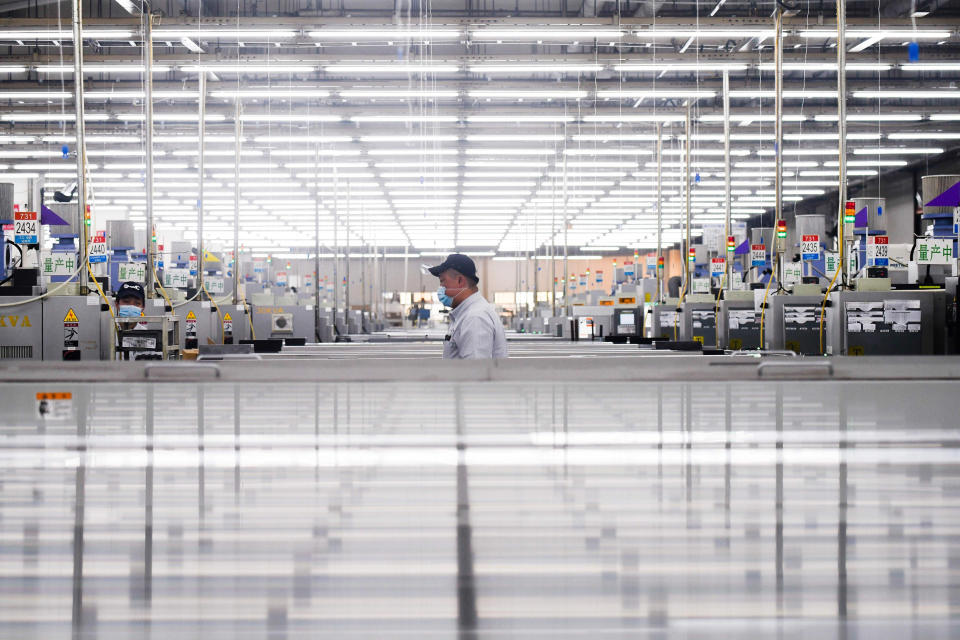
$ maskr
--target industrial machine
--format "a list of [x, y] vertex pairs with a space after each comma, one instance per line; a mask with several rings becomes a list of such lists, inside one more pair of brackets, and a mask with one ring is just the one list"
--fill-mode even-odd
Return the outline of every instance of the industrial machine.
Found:
[[169, 315], [145, 316], [137, 318], [118, 318], [114, 319], [116, 341], [114, 349], [114, 358], [118, 360], [180, 360], [182, 352], [179, 342], [180, 331], [178, 327], [180, 318]]
[[688, 294], [684, 302], [680, 305], [681, 315], [679, 322], [680, 328], [680, 340], [697, 342], [705, 347], [716, 348], [722, 348], [717, 345], [717, 329], [716, 318], [718, 313], [716, 299], [710, 294]]
[[[720, 348], [736, 350], [745, 349], [761, 349], [760, 336], [761, 317], [765, 315], [762, 309], [756, 308], [754, 291], [724, 291], [724, 299], [720, 300], [717, 312], [717, 330]], [[769, 308], [770, 299], [776, 296], [769, 296], [767, 303]]]
[[830, 293], [829, 320], [827, 324], [827, 353], [833, 355], [898, 355], [942, 353], [945, 341], [942, 320], [946, 314], [947, 295], [945, 291], [906, 290], [888, 291], [845, 291]]
[[820, 326], [821, 310], [824, 314], [824, 320], [826, 324], [826, 308], [822, 306], [824, 297], [819, 284], [803, 284], [794, 286], [793, 294], [769, 296], [764, 317], [764, 348], [768, 350], [790, 350], [801, 355], [821, 355], [826, 348], [826, 335], [821, 348]]
[[677, 340], [681, 339], [681, 324], [678, 298], [667, 298], [664, 303], [654, 305], [652, 309], [650, 328], [648, 337], [659, 340]]
[[312, 305], [297, 305], [295, 296], [286, 295], [276, 296], [262, 293], [251, 296], [252, 304], [253, 332], [257, 339], [280, 338], [300, 338], [310, 342], [315, 341], [316, 314]]

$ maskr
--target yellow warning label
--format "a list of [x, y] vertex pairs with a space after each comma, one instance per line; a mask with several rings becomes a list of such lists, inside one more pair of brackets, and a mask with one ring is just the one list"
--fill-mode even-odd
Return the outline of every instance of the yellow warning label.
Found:
[[73, 309], [71, 307], [64, 318], [64, 322], [78, 322], [78, 318]]
[[196, 320], [196, 315], [193, 311], [189, 311], [186, 317], [186, 321]]
[[232, 322], [232, 318], [228, 311], [227, 313], [225, 313], [223, 320], [223, 322]]
[[51, 392], [46, 393], [36, 393], [36, 400], [67, 400], [72, 399], [72, 393], [68, 392]]
[[693, 336], [693, 341], [700, 343], [701, 345], [704, 344], [704, 336], [695, 336], [697, 335]]

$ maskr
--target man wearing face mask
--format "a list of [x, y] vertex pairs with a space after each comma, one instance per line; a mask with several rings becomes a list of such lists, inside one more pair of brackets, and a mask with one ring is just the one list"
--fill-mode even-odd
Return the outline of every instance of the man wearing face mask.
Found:
[[429, 268], [429, 272], [440, 279], [440, 286], [437, 293], [440, 302], [451, 309], [450, 333], [445, 337], [443, 359], [462, 359], [507, 358], [508, 352], [503, 327], [494, 307], [485, 300], [478, 290], [479, 281], [473, 260], [463, 254], [450, 254], [442, 264]]
[[116, 293], [117, 317], [122, 318], [140, 317], [145, 307], [145, 295], [143, 285], [136, 282], [129, 281], [122, 284]]

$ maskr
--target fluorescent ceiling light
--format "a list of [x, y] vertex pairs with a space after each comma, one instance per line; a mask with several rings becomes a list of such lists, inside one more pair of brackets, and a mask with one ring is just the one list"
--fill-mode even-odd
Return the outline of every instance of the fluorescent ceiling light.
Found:
[[338, 122], [342, 121], [342, 116], [330, 114], [262, 114], [241, 113], [241, 122], [296, 123], [325, 122]]
[[853, 152], [856, 155], [886, 155], [909, 154], [939, 154], [943, 152], [942, 148], [935, 147], [925, 148], [912, 148], [906, 147], [902, 148], [890, 147], [879, 147], [875, 148], [862, 148], [854, 149]]
[[525, 99], [525, 98], [538, 99], [545, 99], [549, 98], [560, 99], [584, 99], [589, 95], [587, 91], [573, 90], [470, 90], [467, 95], [474, 98]]
[[713, 74], [720, 70], [741, 71], [748, 68], [747, 63], [672, 63], [632, 63], [613, 64], [613, 70], [624, 72], [644, 72], [648, 73], [673, 72], [703, 72]]
[[408, 114], [406, 115], [383, 115], [361, 116], [350, 116], [350, 120], [357, 123], [380, 122], [428, 122], [432, 123], [453, 122], [458, 122], [457, 116], [437, 115], [422, 115]]
[[321, 40], [342, 40], [351, 41], [374, 40], [447, 40], [460, 38], [462, 34], [461, 30], [450, 28], [445, 29], [425, 28], [399, 28], [397, 29], [323, 29], [308, 32], [309, 37]]
[[185, 47], [192, 52], [197, 53], [204, 53], [204, 49], [195, 42], [189, 37], [183, 35], [180, 39], [181, 44]]
[[[829, 71], [835, 73], [837, 69], [837, 63], [833, 62], [784, 62], [782, 66], [784, 71], [794, 71], [817, 72]], [[889, 71], [894, 65], [887, 63], [877, 63], [847, 62], [846, 67], [847, 71]], [[770, 72], [775, 71], [775, 63], [760, 63], [757, 68], [762, 71], [766, 71]]]
[[7, 65], [3, 64], [5, 65], [0, 65], [0, 73], [22, 73], [27, 71], [27, 67], [23, 65]]
[[480, 28], [472, 29], [470, 33], [473, 39], [486, 40], [504, 40], [527, 41], [553, 40], [558, 41], [577, 41], [597, 39], [602, 41], [620, 39], [625, 35], [624, 31], [611, 29], [568, 28], [542, 29], [527, 29], [523, 28], [501, 29]]
[[[85, 62], [83, 68], [84, 74], [105, 73], [115, 74], [126, 73], [140, 74], [144, 73], [145, 69], [144, 65], [139, 63], [121, 64], [109, 64], [90, 62]], [[38, 73], [51, 74], [73, 74], [74, 70], [73, 65], [40, 65], [35, 68]], [[168, 65], [159, 65], [155, 64], [152, 69], [153, 73], [163, 73], [167, 72], [172, 68]]]
[[[109, 91], [89, 91], [85, 92], [84, 97], [91, 100], [135, 100], [144, 99], [145, 95], [144, 91], [138, 90], [113, 90]], [[199, 93], [194, 90], [157, 90], [153, 92], [153, 99], [172, 99], [195, 100], [199, 98]]]
[[479, 64], [471, 65], [467, 68], [471, 73], [488, 74], [502, 73], [506, 74], [515, 73], [529, 74], [548, 73], [594, 73], [602, 71], [605, 66], [597, 64]]
[[890, 139], [907, 140], [921, 139], [928, 140], [953, 139], [960, 139], [960, 133], [954, 132], [909, 132], [907, 133], [891, 133], [886, 136]]
[[301, 135], [270, 135], [256, 136], [253, 140], [259, 143], [303, 143], [324, 144], [344, 142], [352, 142], [354, 138], [347, 136], [310, 135], [305, 134]]
[[456, 149], [444, 148], [446, 149], [436, 149], [428, 148], [426, 149], [372, 149], [368, 151], [368, 155], [375, 156], [394, 155], [401, 156], [409, 156], [420, 155], [429, 156], [452, 155], [456, 155], [460, 152]]
[[474, 148], [466, 149], [465, 152], [468, 155], [553, 155], [557, 152], [553, 147], [536, 149], [526, 148], [491, 148], [487, 149], [479, 148]]
[[427, 64], [397, 62], [387, 64], [370, 64], [366, 65], [350, 64], [339, 64], [325, 65], [324, 69], [329, 73], [346, 74], [402, 74], [425, 73], [457, 73], [461, 68], [454, 64]]
[[70, 99], [74, 96], [71, 92], [61, 91], [4, 91], [0, 90], [0, 100], [59, 100]]
[[960, 113], [941, 113], [937, 114], [930, 114], [930, 120], [935, 121], [953, 121], [960, 120]]
[[412, 135], [377, 135], [361, 136], [359, 141], [366, 142], [404, 142], [417, 143], [448, 142], [460, 140], [458, 135], [430, 135], [426, 134], [422, 135], [410, 134]]
[[[919, 121], [924, 117], [919, 114], [901, 114], [848, 114], [847, 118], [848, 122], [857, 121], [876, 121], [902, 122]], [[820, 122], [834, 122], [838, 121], [838, 116], [834, 114], [821, 114], [815, 116], [814, 120]]]
[[637, 37], [643, 39], [685, 39], [689, 38], [702, 39], [733, 39], [740, 40], [746, 38], [757, 38], [764, 39], [774, 37], [775, 31], [771, 29], [751, 30], [747, 27], [740, 29], [686, 29], [682, 30], [656, 29], [639, 30], [634, 32]]
[[254, 89], [230, 89], [224, 90], [220, 89], [208, 92], [210, 96], [216, 98], [221, 98], [234, 99], [238, 97], [243, 98], [266, 99], [278, 97], [288, 98], [297, 97], [302, 98], [306, 97], [317, 98], [329, 97], [331, 91], [324, 89], [293, 89], [274, 87], [263, 87]]
[[905, 71], [916, 72], [952, 71], [960, 71], [960, 62], [934, 62], [932, 63], [908, 63], [900, 65], [900, 69]]
[[339, 91], [339, 96], [347, 98], [370, 98], [403, 99], [408, 98], [412, 99], [423, 98], [456, 98], [460, 95], [458, 91], [454, 90], [422, 90], [400, 89], [352, 89]]
[[[855, 29], [846, 31], [845, 35], [847, 39], [892, 38], [908, 40], [925, 39], [945, 39], [951, 37], [951, 32], [947, 31], [922, 30], [918, 29], [902, 30], [869, 30]], [[835, 29], [810, 29], [800, 31], [798, 35], [803, 38], [812, 38], [835, 39], [837, 33]]]
[[[784, 90], [782, 94], [784, 99], [837, 99], [837, 92], [834, 90]], [[775, 91], [771, 90], [730, 90], [730, 98], [747, 99], [752, 99], [756, 98], [767, 99], [771, 99], [775, 98]]]
[[908, 99], [912, 100], [931, 99], [960, 99], [960, 90], [919, 90], [915, 91], [905, 90], [865, 90], [861, 91], [853, 91], [853, 98], [870, 99]]
[[552, 115], [538, 115], [519, 113], [511, 113], [500, 115], [475, 115], [467, 116], [468, 122], [493, 122], [497, 123], [514, 122], [570, 122], [574, 121], [574, 116], [560, 114]]
[[[685, 115], [671, 114], [655, 114], [651, 113], [647, 115], [613, 114], [603, 115], [588, 115], [581, 118], [585, 122], [631, 122], [635, 123], [642, 122], [652, 123], [659, 122], [680, 122], [685, 119]], [[610, 139], [616, 138], [616, 134], [611, 134]]]
[[297, 64], [218, 64], [186, 65], [180, 66], [181, 71], [193, 73], [204, 72], [240, 74], [240, 75], [253, 74], [286, 73], [311, 73], [317, 68], [313, 65]]
[[[75, 121], [75, 114], [71, 113], [11, 113], [9, 114], [0, 114], [0, 121], [15, 122], [35, 122], [58, 121]], [[109, 119], [108, 114], [85, 114], [84, 121], [104, 121]]]
[[479, 134], [477, 135], [467, 135], [466, 140], [472, 142], [530, 142], [541, 141], [546, 142], [551, 141], [555, 142], [564, 140], [564, 136], [560, 134], [545, 134], [527, 135], [519, 134], [515, 135], [505, 134]]
[[165, 40], [178, 41], [185, 36], [198, 40], [215, 39], [236, 41], [255, 40], [253, 41], [266, 40], [270, 41], [291, 39], [297, 36], [297, 31], [286, 29], [240, 29], [228, 26], [217, 28], [204, 27], [196, 28], [155, 28], [152, 33], [152, 40]]
[[598, 99], [608, 98], [621, 99], [669, 99], [673, 98], [684, 99], [691, 99], [710, 98], [715, 97], [716, 92], [711, 90], [694, 90], [672, 89], [665, 89], [661, 90], [602, 90], [595, 92]]
[[[63, 29], [61, 30], [0, 30], [0, 40], [6, 41], [11, 40], [73, 40], [72, 30]], [[95, 29], [87, 28], [82, 31], [82, 39], [97, 40], [129, 40], [135, 32], [129, 30]]]

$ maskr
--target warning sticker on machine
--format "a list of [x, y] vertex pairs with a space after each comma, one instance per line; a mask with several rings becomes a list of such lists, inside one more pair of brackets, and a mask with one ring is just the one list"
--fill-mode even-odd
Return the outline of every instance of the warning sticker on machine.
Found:
[[187, 314], [185, 319], [186, 323], [186, 333], [187, 337], [191, 337], [195, 338], [197, 334], [197, 318], [195, 312], [189, 311]]
[[79, 321], [78, 317], [72, 308], [69, 308], [67, 313], [64, 318], [63, 324], [64, 336], [64, 349], [79, 349]]
[[72, 417], [72, 393], [68, 392], [47, 392], [45, 393], [36, 393], [36, 409], [38, 418], [44, 420], [70, 420]]
[[233, 322], [231, 314], [228, 311], [223, 318], [223, 330], [224, 334], [233, 332]]

